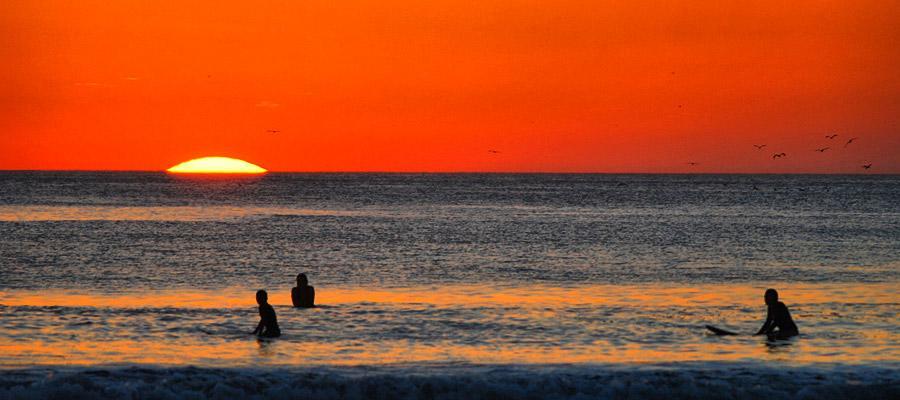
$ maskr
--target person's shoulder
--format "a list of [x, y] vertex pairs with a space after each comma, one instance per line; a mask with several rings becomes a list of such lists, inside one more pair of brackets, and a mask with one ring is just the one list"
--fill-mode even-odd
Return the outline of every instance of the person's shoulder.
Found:
[[787, 307], [783, 302], [779, 301], [776, 306], [777, 307], [780, 309], [782, 309], [786, 310], [787, 308]]

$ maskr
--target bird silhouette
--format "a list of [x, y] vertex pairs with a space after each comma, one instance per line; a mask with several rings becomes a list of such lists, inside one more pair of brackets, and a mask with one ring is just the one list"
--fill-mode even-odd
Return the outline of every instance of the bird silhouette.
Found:
[[782, 153], [784, 152], [780, 153], [777, 153], [773, 154], [772, 158], [778, 158], [785, 157], [786, 155], [786, 153]]
[[765, 144], [759, 145], [754, 144], [753, 146], [757, 148], [757, 150], [761, 150], [768, 145]]
[[862, 165], [862, 169], [863, 168], [867, 170], [871, 168], [872, 167], [872, 163], [870, 163]]
[[837, 134], [833, 134], [831, 135], [825, 135], [825, 137], [829, 139], [833, 139], [839, 135]]
[[825, 148], [821, 148], [814, 150], [817, 152], [823, 153], [827, 150], [831, 148], [829, 147], [823, 147]]
[[488, 150], [489, 153], [496, 154], [500, 154], [501, 152], [496, 150], [490, 149], [492, 150]]
[[854, 138], [850, 138], [845, 144], [844, 147], [845, 147], [850, 144], [855, 140], [859, 138], [857, 137], [852, 137]]
[[276, 134], [282, 131], [278, 130], [270, 129], [265, 132], [269, 133]]
[[689, 162], [686, 164], [693, 166], [699, 165], [699, 163], [695, 162]]

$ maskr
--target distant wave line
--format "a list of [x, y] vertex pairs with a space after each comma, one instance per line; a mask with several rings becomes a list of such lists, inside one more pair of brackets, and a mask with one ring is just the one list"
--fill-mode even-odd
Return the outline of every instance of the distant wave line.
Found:
[[27, 206], [0, 206], [0, 221], [7, 222], [52, 221], [209, 221], [274, 216], [335, 216], [346, 217], [373, 216], [377, 213], [363, 211], [276, 207], [200, 206], [37, 206], [29, 205]]

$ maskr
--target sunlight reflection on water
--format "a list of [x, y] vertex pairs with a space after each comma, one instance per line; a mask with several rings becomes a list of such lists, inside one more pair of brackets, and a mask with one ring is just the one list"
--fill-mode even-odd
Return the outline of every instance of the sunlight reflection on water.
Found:
[[248, 334], [257, 319], [252, 288], [233, 288], [216, 291], [168, 291], [102, 294], [10, 290], [0, 292], [0, 317], [7, 327], [0, 336], [0, 364], [7, 366], [39, 364], [91, 365], [116, 363], [189, 364], [226, 366], [265, 365], [342, 365], [438, 362], [505, 363], [644, 363], [666, 361], [767, 360], [798, 364], [831, 362], [856, 363], [898, 360], [897, 288], [890, 284], [781, 284], [777, 285], [800, 326], [802, 337], [774, 345], [757, 336], [714, 337], [702, 329], [706, 322], [748, 333], [757, 330], [765, 312], [761, 296], [765, 285], [613, 285], [497, 287], [482, 285], [455, 285], [372, 290], [348, 287], [320, 288], [318, 298], [322, 307], [309, 310], [289, 308], [288, 289], [270, 290], [284, 336], [276, 340], [259, 342]]
[[370, 216], [374, 214], [357, 211], [350, 211], [315, 209], [306, 209], [283, 207], [207, 206], [43, 206], [0, 206], [0, 221], [18, 222], [31, 221], [217, 221], [251, 217], [280, 215], [289, 216]]

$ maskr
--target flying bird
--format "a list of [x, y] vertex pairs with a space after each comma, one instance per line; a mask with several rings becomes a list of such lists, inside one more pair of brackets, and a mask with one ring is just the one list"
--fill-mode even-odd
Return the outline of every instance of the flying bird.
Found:
[[759, 145], [754, 144], [753, 146], [757, 148], [757, 150], [761, 150], [768, 145], [765, 144]]
[[269, 133], [276, 134], [282, 131], [278, 130], [270, 129], [265, 132]]
[[825, 148], [821, 148], [814, 150], [817, 152], [823, 153], [827, 150], [831, 148], [829, 147], [823, 147]]
[[858, 137], [854, 137], [852, 138], [851, 138], [846, 142], [844, 147], [845, 147], [850, 144], [855, 140], [859, 138]]
[[872, 164], [873, 163], [870, 163], [862, 165], [862, 169], [863, 168], [867, 170], [871, 168]]
[[839, 135], [837, 134], [833, 134], [831, 135], [825, 135], [825, 137], [829, 139], [833, 139]]
[[784, 152], [780, 153], [777, 153], [773, 154], [772, 158], [778, 158], [785, 157], [786, 155], [786, 153], [782, 153]]
[[488, 150], [489, 153], [496, 154], [500, 154], [501, 152], [496, 150], [490, 149], [492, 150]]
[[693, 166], [699, 165], [699, 163], [695, 162], [689, 162], [686, 164]]

